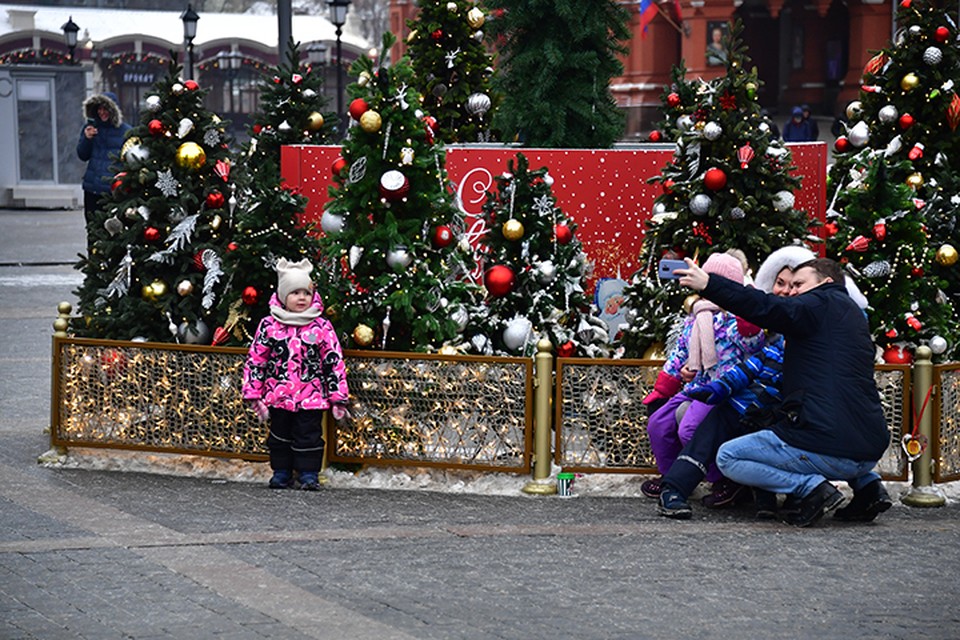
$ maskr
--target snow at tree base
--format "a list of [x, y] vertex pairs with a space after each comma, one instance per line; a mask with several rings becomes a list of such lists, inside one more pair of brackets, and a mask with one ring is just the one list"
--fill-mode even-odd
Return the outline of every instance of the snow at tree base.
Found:
[[168, 75], [153, 86], [140, 115], [140, 124], [132, 129], [120, 154], [122, 169], [115, 177], [111, 194], [87, 232], [91, 235], [92, 254], [78, 264], [86, 277], [78, 292], [80, 315], [72, 324], [77, 335], [107, 338], [209, 344], [215, 320], [216, 307], [225, 285], [223, 262], [236, 205], [230, 153], [222, 120], [202, 106], [204, 92], [194, 80], [181, 80], [179, 67], [172, 61]]
[[[465, 277], [474, 267], [473, 249], [462, 236], [464, 224], [447, 183], [443, 151], [436, 138], [436, 119], [420, 109], [420, 95], [414, 88], [413, 69], [405, 57], [388, 68], [364, 56], [355, 62], [350, 73], [359, 80], [349, 87], [351, 126], [332, 170], [334, 182], [329, 191], [332, 200], [322, 217], [324, 263], [320, 271], [324, 278], [320, 289], [327, 304], [327, 314], [337, 329], [345, 348], [371, 348], [405, 351], [452, 349], [463, 343], [462, 332], [481, 291]], [[379, 60], [383, 61], [395, 37], [387, 33]]]
[[662, 192], [656, 199], [641, 252], [640, 267], [625, 290], [628, 323], [620, 340], [626, 357], [642, 357], [653, 345], [663, 345], [682, 310], [682, 302], [691, 292], [672, 281], [661, 281], [656, 271], [660, 259], [690, 257], [703, 261], [712, 252], [739, 249], [755, 269], [770, 252], [783, 246], [820, 241], [809, 229], [812, 222], [806, 212], [794, 209], [795, 195], [801, 180], [790, 175], [792, 155], [779, 139], [772, 136], [768, 120], [762, 114], [756, 95], [761, 84], [755, 68], [748, 68], [749, 60], [740, 36], [743, 24], [735, 23], [726, 39], [726, 74], [713, 80], [698, 79], [689, 84], [681, 83], [665, 95], [665, 112], [676, 115], [676, 149], [673, 160], [651, 182], [661, 184]]
[[328, 144], [333, 140], [337, 119], [335, 113], [324, 111], [327, 101], [322, 92], [322, 76], [319, 69], [301, 64], [299, 46], [291, 41], [285, 63], [267, 72], [260, 82], [260, 108], [249, 131], [250, 140], [238, 154], [236, 169], [238, 204], [232, 238], [224, 258], [224, 270], [228, 275], [226, 288], [220, 302], [214, 344], [250, 344], [259, 320], [269, 314], [268, 302], [276, 286], [275, 263], [281, 257], [296, 261], [305, 257], [314, 262], [319, 250], [318, 232], [300, 219], [308, 200], [287, 188], [280, 174], [280, 153], [282, 145], [305, 144]]
[[897, 10], [897, 31], [892, 42], [869, 61], [863, 72], [859, 97], [846, 106], [845, 130], [834, 142], [836, 162], [830, 170], [827, 219], [828, 256], [841, 260], [870, 301], [869, 315], [875, 339], [885, 361], [893, 363], [910, 362], [917, 345], [928, 344], [938, 359], [956, 358], [959, 332], [953, 312], [960, 300], [960, 281], [958, 212], [960, 208], [960, 179], [955, 168], [960, 157], [960, 86], [960, 43], [957, 25], [947, 12], [921, 0], [902, 0]]

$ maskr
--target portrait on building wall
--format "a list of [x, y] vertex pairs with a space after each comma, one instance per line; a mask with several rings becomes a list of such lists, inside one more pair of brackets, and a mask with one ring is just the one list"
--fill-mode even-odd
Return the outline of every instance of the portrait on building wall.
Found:
[[728, 22], [707, 22], [707, 64], [711, 66], [716, 66], [725, 64], [727, 60], [727, 52], [723, 43], [729, 29]]

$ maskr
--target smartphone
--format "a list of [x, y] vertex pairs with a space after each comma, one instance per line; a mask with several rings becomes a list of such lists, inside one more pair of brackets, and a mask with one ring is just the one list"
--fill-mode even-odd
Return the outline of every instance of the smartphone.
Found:
[[673, 271], [679, 269], [686, 269], [688, 264], [683, 260], [664, 259], [659, 262], [658, 270], [658, 274], [661, 279], [678, 279], [680, 276], [674, 274]]

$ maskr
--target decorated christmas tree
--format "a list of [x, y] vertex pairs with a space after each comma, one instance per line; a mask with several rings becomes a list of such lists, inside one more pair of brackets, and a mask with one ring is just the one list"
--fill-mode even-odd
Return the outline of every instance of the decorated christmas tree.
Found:
[[671, 85], [665, 86], [661, 97], [661, 112], [662, 118], [650, 133], [649, 138], [650, 142], [675, 141], [680, 137], [681, 130], [680, 123], [685, 123], [686, 119], [680, 120], [685, 116], [690, 117], [698, 106], [699, 102], [697, 90], [700, 85], [697, 81], [687, 79], [687, 71], [685, 63], [682, 59], [680, 64], [673, 66], [671, 70]]
[[[462, 236], [464, 222], [449, 190], [442, 149], [436, 142], [435, 119], [419, 110], [420, 96], [414, 88], [413, 69], [405, 57], [390, 67], [378, 66], [368, 57], [360, 57], [350, 71], [359, 81], [349, 87], [349, 111], [354, 123], [332, 168], [334, 183], [330, 188], [331, 201], [322, 216], [324, 264], [321, 273], [328, 316], [337, 328], [344, 346], [407, 351], [452, 348], [463, 343], [462, 331], [477, 300], [480, 289], [465, 278], [474, 265], [473, 250]], [[386, 33], [380, 62], [395, 39], [391, 33]]]
[[667, 109], [685, 111], [678, 119], [677, 147], [673, 159], [652, 182], [660, 184], [662, 192], [655, 200], [654, 213], [648, 224], [638, 269], [625, 289], [628, 324], [621, 339], [625, 355], [639, 358], [652, 344], [662, 344], [682, 309], [682, 300], [690, 293], [674, 283], [662, 282], [656, 272], [660, 258], [704, 257], [717, 250], [742, 250], [749, 264], [756, 265], [772, 251], [783, 246], [819, 240], [810, 234], [808, 214], [793, 207], [800, 180], [790, 175], [792, 158], [788, 149], [774, 137], [755, 97], [761, 84], [755, 68], [751, 68], [740, 35], [743, 26], [737, 21], [724, 41], [727, 55], [725, 75], [713, 80], [697, 80], [694, 105], [681, 105], [679, 94], [670, 91], [666, 96]]
[[415, 73], [415, 87], [423, 97], [422, 107], [437, 120], [436, 138], [446, 143], [457, 142], [488, 142], [490, 138], [490, 120], [494, 103], [489, 84], [493, 69], [492, 58], [483, 45], [485, 15], [483, 10], [471, 2], [449, 2], [445, 0], [427, 0], [419, 2], [419, 13], [416, 19], [409, 21], [408, 51]]
[[[957, 214], [960, 203], [960, 176], [955, 169], [960, 152], [960, 139], [957, 129], [960, 124], [960, 44], [956, 22], [935, 4], [919, 0], [904, 0], [899, 3], [895, 41], [875, 55], [865, 66], [859, 98], [846, 106], [846, 132], [835, 140], [835, 160], [829, 182], [831, 206], [827, 214], [827, 230], [838, 235], [830, 244], [830, 256], [844, 256], [854, 265], [888, 263], [892, 273], [874, 278], [891, 279], [888, 288], [922, 271], [924, 282], [916, 282], [914, 291], [901, 290], [905, 297], [885, 302], [870, 298], [878, 328], [885, 327], [897, 337], [877, 336], [880, 344], [900, 344], [909, 348], [928, 341], [938, 355], [956, 353], [956, 337], [938, 320], [942, 311], [933, 306], [925, 309], [919, 318], [915, 313], [910, 325], [927, 327], [918, 331], [905, 324], [904, 316], [921, 291], [943, 291], [955, 307], [960, 300], [960, 267], [957, 263], [960, 241]], [[906, 185], [910, 191], [909, 219], [922, 224], [925, 234], [892, 235], [889, 230], [907, 222], [885, 217], [901, 210], [863, 191], [888, 192], [892, 185]], [[857, 236], [861, 260], [854, 260], [847, 247]], [[886, 235], [882, 239], [873, 232], [874, 226]], [[865, 200], [872, 203], [873, 210], [860, 204]], [[927, 255], [934, 255], [935, 261], [926, 265]], [[924, 306], [940, 296], [919, 303]], [[935, 334], [948, 343], [932, 339]], [[908, 247], [903, 242], [917, 243]]]
[[591, 313], [592, 305], [584, 290], [590, 267], [580, 242], [576, 237], [577, 225], [556, 205], [551, 186], [553, 181], [546, 168], [531, 171], [523, 153], [508, 162], [508, 171], [496, 178], [497, 191], [489, 193], [483, 207], [486, 232], [481, 242], [485, 256], [484, 275], [488, 310], [471, 339], [474, 347], [482, 353], [504, 355], [534, 355], [539, 338], [548, 338], [560, 356], [606, 356], [608, 338], [606, 325]]
[[625, 42], [630, 36], [627, 11], [615, 0], [596, 0], [586, 3], [581, 0], [491, 0], [488, 4], [495, 19], [488, 21], [489, 29], [498, 39], [498, 73], [493, 82], [496, 91], [504, 97], [495, 114], [494, 127], [504, 141], [518, 140], [529, 147], [608, 148], [623, 135], [624, 117], [609, 90], [611, 79], [623, 74], [623, 66], [620, 57], [626, 54]]
[[219, 304], [219, 322], [215, 337], [215, 343], [249, 344], [259, 320], [269, 313], [268, 302], [276, 286], [275, 262], [279, 258], [316, 260], [319, 249], [318, 233], [300, 219], [308, 200], [285, 187], [280, 171], [280, 153], [282, 145], [330, 143], [333, 133], [336, 114], [322, 112], [327, 102], [323, 95], [321, 74], [300, 62], [299, 46], [291, 42], [286, 61], [266, 75], [260, 85], [260, 108], [250, 132], [250, 140], [243, 148], [234, 171], [237, 183], [234, 234], [224, 258], [224, 271], [228, 274], [227, 285]]
[[195, 81], [179, 79], [180, 69], [173, 60], [167, 76], [156, 83], [145, 101], [138, 126], [132, 129], [121, 152], [124, 169], [115, 178], [111, 196], [98, 213], [102, 219], [91, 227], [91, 255], [78, 265], [86, 278], [77, 293], [81, 315], [72, 327], [78, 335], [114, 339], [141, 339], [164, 342], [210, 343], [217, 304], [224, 287], [223, 256], [233, 221], [231, 158], [222, 120], [203, 107], [204, 92]]
[[[846, 202], [842, 229], [834, 229], [835, 222], [827, 223], [834, 232], [828, 243], [828, 254], [836, 257], [856, 279], [857, 284], [870, 303], [868, 317], [874, 339], [885, 361], [895, 363], [908, 362], [917, 345], [926, 342], [936, 354], [943, 354], [949, 346], [956, 346], [958, 324], [954, 316], [954, 309], [938, 286], [937, 278], [932, 275], [935, 252], [927, 245], [923, 220], [917, 216], [911, 186], [887, 179], [888, 171], [906, 171], [906, 166], [889, 167], [883, 151], [867, 149], [852, 158], [851, 174], [855, 175], [846, 188]], [[903, 159], [900, 165], [910, 165], [909, 161]]]

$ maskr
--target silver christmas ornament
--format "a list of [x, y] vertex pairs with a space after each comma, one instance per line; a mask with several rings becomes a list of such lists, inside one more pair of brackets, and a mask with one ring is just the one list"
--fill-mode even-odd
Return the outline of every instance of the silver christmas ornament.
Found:
[[149, 95], [145, 100], [145, 106], [148, 111], [154, 112], [160, 109], [161, 105], [161, 98], [156, 95]]
[[507, 326], [504, 330], [502, 335], [504, 343], [510, 350], [516, 351], [522, 348], [526, 343], [532, 331], [532, 324], [530, 320], [521, 316], [517, 316], [508, 322]]
[[708, 211], [712, 203], [710, 196], [703, 194], [696, 194], [691, 200], [689, 204], [689, 208], [694, 215], [705, 215]]
[[885, 260], [879, 260], [867, 264], [862, 270], [863, 276], [867, 278], [876, 278], [888, 276], [891, 272], [891, 264]]
[[929, 346], [934, 355], [939, 355], [945, 352], [948, 346], [946, 339], [938, 335], [936, 335], [931, 338], [929, 342]]
[[926, 64], [933, 66], [939, 65], [943, 58], [943, 53], [938, 47], [930, 46], [923, 52], [923, 59]]
[[177, 330], [177, 336], [184, 344], [209, 344], [210, 340], [210, 331], [205, 322], [201, 319], [197, 319], [196, 323], [192, 325], [186, 321], [180, 324]]
[[491, 99], [486, 93], [473, 93], [467, 97], [466, 109], [470, 114], [483, 116], [489, 109], [491, 105]]
[[717, 123], [713, 121], [706, 123], [703, 129], [703, 136], [708, 140], [713, 141], [719, 138], [722, 134], [722, 127]]
[[879, 120], [884, 123], [891, 123], [897, 120], [899, 116], [897, 108], [893, 104], [888, 104], [881, 108], [878, 113]]
[[329, 211], [324, 211], [321, 218], [321, 227], [324, 232], [330, 235], [335, 235], [341, 233], [344, 226], [344, 221], [343, 216]]
[[862, 147], [868, 143], [870, 137], [868, 124], [864, 121], [860, 121], [849, 130], [848, 139], [855, 147]]
[[104, 227], [107, 232], [112, 236], [123, 231], [124, 227], [123, 223], [115, 216], [114, 216], [104, 221]]
[[739, 220], [745, 218], [746, 214], [744, 210], [740, 207], [733, 207], [730, 212], [730, 216], [732, 219]]
[[781, 212], [787, 211], [793, 207], [795, 203], [795, 197], [793, 193], [783, 189], [775, 194], [773, 200], [773, 205], [776, 211]]
[[413, 261], [413, 257], [404, 245], [398, 245], [392, 249], [389, 250], [386, 257], [386, 261], [389, 266], [395, 270], [406, 268]]

